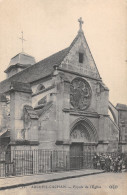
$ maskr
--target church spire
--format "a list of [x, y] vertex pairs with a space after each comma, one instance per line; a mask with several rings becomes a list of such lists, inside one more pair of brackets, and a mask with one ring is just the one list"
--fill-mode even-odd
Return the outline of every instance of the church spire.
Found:
[[84, 22], [82, 19], [82, 18], [81, 16], [78, 20], [79, 24], [79, 31], [77, 32], [83, 32], [82, 27], [82, 26]]

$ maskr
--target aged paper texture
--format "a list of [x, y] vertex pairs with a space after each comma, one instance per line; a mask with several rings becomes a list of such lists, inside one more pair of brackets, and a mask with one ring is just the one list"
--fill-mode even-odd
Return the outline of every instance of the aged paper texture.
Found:
[[[0, 0], [0, 82], [6, 79], [8, 74], [7, 84], [0, 84], [0, 97], [2, 100], [0, 104], [0, 175], [0, 195], [7, 195], [100, 195], [127, 195], [127, 91], [127, 0]], [[16, 92], [12, 102], [6, 109], [8, 118], [3, 116], [2, 111], [5, 106], [2, 102], [6, 102], [1, 98], [8, 98], [11, 89], [16, 90], [18, 85], [20, 93]], [[62, 50], [62, 52], [46, 62], [44, 70], [42, 70], [40, 64], [30, 72], [30, 66]], [[79, 55], [79, 65], [92, 65], [90, 70], [83, 69], [83, 66], [74, 69], [77, 79], [73, 74], [69, 76], [73, 70], [73, 64], [76, 68], [76, 55]], [[24, 65], [29, 69], [21, 81], [19, 71], [24, 71]], [[93, 158], [96, 153], [96, 159], [103, 157], [105, 161], [104, 168], [101, 163]], [[5, 158], [1, 156], [4, 154], [3, 148], [10, 149]], [[49, 77], [50, 64], [54, 62], [52, 73]], [[109, 90], [109, 104], [105, 100], [108, 92]], [[110, 162], [109, 170], [106, 163], [107, 157]], [[41, 146], [40, 149], [45, 151], [38, 152], [38, 142]], [[43, 74], [44, 87], [40, 82], [42, 78]], [[86, 74], [86, 79], [84, 82], [82, 74]], [[115, 172], [114, 164], [117, 160], [117, 167]], [[27, 55], [28, 61], [23, 64], [26, 59], [23, 57]], [[46, 94], [42, 99], [41, 95], [42, 91]], [[106, 106], [109, 107], [109, 113], [106, 113]], [[17, 85], [11, 81], [19, 82], [22, 82]], [[88, 133], [84, 132], [83, 128], [88, 129]], [[7, 139], [11, 139], [11, 146]], [[111, 118], [104, 119], [112, 114]], [[99, 94], [106, 93], [103, 97]], [[95, 93], [96, 99], [92, 100]], [[62, 108], [63, 115], [59, 112]], [[60, 72], [64, 67], [64, 73]], [[122, 157], [122, 165], [119, 164]], [[60, 75], [56, 81], [57, 74]], [[107, 123], [109, 131], [106, 130]], [[71, 89], [68, 87], [71, 82]], [[108, 141], [108, 134], [111, 135]], [[51, 83], [49, 78], [53, 78]], [[14, 117], [9, 117], [11, 113]], [[10, 120], [10, 124], [5, 120]], [[57, 133], [55, 134], [55, 128], [57, 129]], [[66, 138], [70, 135], [70, 140]], [[11, 159], [7, 163], [7, 158]], [[18, 74], [19, 78], [14, 77]], [[92, 82], [89, 80], [94, 77]], [[59, 150], [57, 154], [54, 151]], [[17, 151], [12, 153], [13, 149]], [[16, 72], [12, 71], [13, 67]], [[87, 59], [84, 63], [83, 59]], [[61, 82], [59, 86], [57, 82]], [[30, 86], [26, 84], [30, 82]], [[22, 106], [22, 114], [20, 111]], [[10, 130], [12, 126], [14, 130]], [[51, 127], [54, 131], [50, 131]], [[55, 91], [54, 86], [57, 86]], [[9, 108], [13, 109], [8, 111]], [[65, 152], [59, 153], [64, 150]], [[2, 125], [6, 123], [4, 127]]]

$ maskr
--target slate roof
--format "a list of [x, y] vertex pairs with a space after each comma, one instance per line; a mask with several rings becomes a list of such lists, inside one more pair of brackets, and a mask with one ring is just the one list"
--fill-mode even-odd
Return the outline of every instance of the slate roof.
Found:
[[18, 63], [14, 65], [11, 65], [3, 72], [7, 73], [11, 71], [11, 69], [15, 68], [19, 68], [24, 69], [31, 66], [32, 65], [28, 64], [23, 65]]
[[53, 66], [58, 65], [56, 66], [60, 65], [66, 55], [68, 54], [70, 47], [67, 48], [52, 55], [37, 63], [16, 74], [9, 78], [5, 80], [0, 83], [0, 93], [3, 93], [9, 90], [10, 83], [11, 81], [15, 81], [27, 83], [31, 83], [31, 82], [35, 81], [52, 74], [54, 70]]
[[119, 110], [127, 111], [127, 105], [118, 103], [116, 106], [116, 109]]
[[10, 130], [6, 129], [0, 132], [0, 138], [9, 137], [10, 137]]

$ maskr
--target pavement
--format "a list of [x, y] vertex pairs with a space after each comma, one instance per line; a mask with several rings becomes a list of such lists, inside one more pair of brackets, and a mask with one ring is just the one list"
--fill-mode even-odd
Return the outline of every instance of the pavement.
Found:
[[57, 181], [67, 179], [79, 177], [92, 175], [104, 173], [104, 171], [102, 170], [90, 169], [92, 170], [86, 169], [82, 169], [84, 170], [77, 170], [62, 172], [57, 172], [45, 174], [37, 175], [22, 176], [12, 177], [0, 178], [0, 190], [10, 189], [13, 188], [27, 186], [35, 184], [44, 183], [55, 181]]

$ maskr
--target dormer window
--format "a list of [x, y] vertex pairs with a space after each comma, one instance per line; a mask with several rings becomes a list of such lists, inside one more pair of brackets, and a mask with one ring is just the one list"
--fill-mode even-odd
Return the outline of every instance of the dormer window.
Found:
[[84, 58], [84, 54], [83, 53], [79, 53], [79, 63], [83, 63]]

